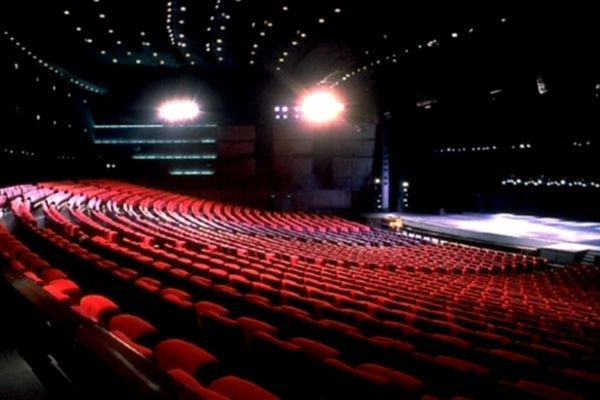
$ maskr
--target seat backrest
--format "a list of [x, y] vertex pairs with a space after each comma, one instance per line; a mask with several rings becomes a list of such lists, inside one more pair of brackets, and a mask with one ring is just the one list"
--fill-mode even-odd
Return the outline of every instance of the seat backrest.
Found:
[[102, 321], [102, 319], [107, 317], [112, 314], [119, 312], [119, 307], [109, 299], [100, 295], [88, 295], [81, 298], [80, 303], [80, 309], [82, 314], [97, 323]]
[[168, 339], [161, 342], [156, 346], [155, 355], [158, 367], [166, 371], [174, 369], [180, 369], [192, 375], [194, 375], [198, 369], [206, 365], [218, 363], [218, 359], [205, 350], [193, 344], [180, 339]]
[[141, 337], [157, 333], [157, 329], [151, 324], [142, 318], [129, 314], [122, 314], [112, 318], [109, 323], [109, 331], [121, 331], [134, 341]]
[[209, 386], [210, 389], [218, 392], [228, 397], [232, 400], [278, 400], [279, 398], [261, 387], [253, 383], [235, 376], [225, 376], [227, 377], [220, 378], [212, 382]]

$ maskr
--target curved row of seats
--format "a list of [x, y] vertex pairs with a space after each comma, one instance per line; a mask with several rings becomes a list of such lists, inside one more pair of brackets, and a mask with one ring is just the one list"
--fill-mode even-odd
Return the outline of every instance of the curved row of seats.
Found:
[[[113, 323], [114, 318], [110, 320], [111, 331], [126, 341], [142, 354], [148, 356], [152, 355], [152, 351], [138, 343], [140, 337], [146, 335], [146, 331], [150, 330], [147, 323], [133, 317], [122, 318], [134, 322], [136, 327], [118, 328]], [[97, 296], [87, 296], [76, 309], [98, 322], [108, 320], [107, 316], [119, 310], [114, 303]], [[420, 388], [424, 385], [417, 380], [399, 372], [380, 366], [372, 364], [366, 364], [358, 367], [354, 374], [370, 376], [360, 369], [376, 369], [381, 373], [385, 372], [392, 375], [397, 381], [401, 376], [410, 382], [409, 388]], [[229, 320], [230, 325], [273, 333], [276, 329], [266, 324], [248, 317], [241, 317], [234, 320]], [[328, 347], [308, 339], [302, 338], [291, 339], [296, 344], [301, 344], [307, 348], [308, 354], [312, 355], [314, 351], [328, 349]], [[192, 306], [179, 298], [183, 292], [171, 289], [164, 289], [159, 291], [165, 300], [170, 300], [170, 295], [178, 306]], [[140, 278], [134, 283], [151, 291], [158, 291], [149, 284], [154, 281], [147, 278]], [[204, 302], [196, 305], [197, 310], [205, 310], [208, 306], [211, 311], [222, 308], [210, 303]], [[89, 259], [95, 259], [76, 245], [67, 244], [72, 250]], [[348, 365], [331, 359], [325, 365], [331, 364], [337, 368], [341, 367], [351, 369]], [[217, 335], [212, 335], [213, 338], [233, 337], [236, 335], [223, 335], [222, 331]], [[387, 378], [379, 378], [378, 384], [382, 386], [387, 382]], [[226, 347], [235, 348], [234, 341], [224, 343]], [[110, 268], [106, 261], [100, 261], [104, 268]], [[335, 354], [330, 354], [325, 358], [330, 359]], [[319, 361], [323, 361], [325, 357], [320, 355]], [[50, 234], [49, 238], [60, 239]], [[155, 281], [154, 285], [161, 285]], [[240, 354], [234, 354], [239, 358]], [[259, 359], [263, 359], [263, 353]], [[180, 372], [176, 376], [181, 377]], [[142, 335], [139, 331], [145, 332]], [[407, 386], [406, 382], [402, 387]], [[278, 340], [271, 337], [272, 340]]]
[[[531, 324], [545, 330], [545, 336], [549, 336], [548, 323], [539, 319], [539, 315], [558, 316], [565, 320], [559, 326], [570, 325], [576, 326], [579, 320], [584, 321], [590, 310], [584, 307], [579, 311], [566, 311], [564, 316], [556, 303], [551, 306], [541, 300], [545, 295], [536, 285], [536, 281], [531, 285], [523, 287], [528, 291], [527, 297], [513, 293], [512, 304], [501, 300], [502, 292], [496, 295], [494, 288], [487, 288], [473, 284], [472, 288], [464, 288], [479, 294], [475, 301], [471, 301], [467, 291], [463, 289], [461, 297], [459, 291], [451, 288], [455, 285], [466, 284], [465, 280], [451, 275], [443, 282], [436, 282], [437, 275], [394, 274], [395, 279], [400, 276], [405, 278], [405, 284], [399, 287], [387, 272], [366, 270], [358, 268], [305, 266], [301, 263], [291, 266], [282, 263], [237, 256], [199, 255], [189, 252], [158, 250], [151, 246], [131, 243], [129, 247], [111, 243], [100, 237], [95, 237], [90, 241], [114, 257], [118, 256], [140, 264], [149, 270], [186, 278], [192, 275], [223, 284], [229, 284], [240, 290], [248, 290], [280, 302], [288, 301], [320, 309], [341, 308], [350, 312], [384, 312], [379, 310], [382, 306], [392, 312], [385, 316], [391, 319], [396, 318], [401, 322], [414, 321], [419, 311], [434, 321], [447, 322], [452, 321], [460, 326], [489, 330], [492, 323], [508, 325], [510, 321]], [[485, 302], [492, 306], [497, 298], [499, 305], [506, 304], [505, 311], [496, 317], [499, 309], [479, 307], [476, 302]], [[430, 294], [437, 297], [439, 301], [423, 301], [423, 294]], [[439, 311], [450, 306], [452, 311], [449, 316]], [[528, 280], [522, 280], [520, 284], [526, 284]], [[583, 298], [586, 294], [582, 292], [578, 294]], [[478, 312], [486, 312], [482, 317]], [[434, 286], [435, 290], [426, 288]], [[576, 307], [577, 301], [571, 306]]]
[[[225, 310], [224, 307], [203, 300], [193, 304], [189, 293], [169, 287], [159, 280], [146, 276], [130, 268], [120, 268], [117, 264], [104, 260], [99, 260], [88, 253], [73, 249], [71, 251], [79, 254], [76, 270], [87, 276], [94, 282], [102, 281], [107, 275], [127, 283], [129, 285], [119, 285], [114, 282], [110, 286], [115, 290], [111, 295], [115, 297], [126, 293], [122, 301], [133, 301], [140, 309], [136, 311], [168, 330], [185, 334], [185, 330], [176, 329], [180, 327], [193, 325], [197, 322], [194, 313], [199, 317], [206, 311]], [[218, 324], [210, 327], [206, 316], [203, 320], [200, 331], [203, 342], [221, 358], [227, 359], [232, 363], [238, 363], [246, 357], [244, 342], [248, 340], [255, 341], [255, 336], [262, 332], [272, 334], [281, 330], [261, 320], [247, 316], [228, 318], [223, 327]], [[311, 393], [304, 396], [297, 395], [293, 398], [314, 397], [321, 387], [329, 388], [334, 399], [340, 392], [340, 388], [332, 386], [333, 379], [318, 385], [310, 384]], [[298, 337], [294, 341], [300, 343], [305, 343], [308, 349], [327, 347], [307, 338]], [[272, 376], [277, 371], [292, 371], [293, 362], [286, 367], [278, 364], [271, 364], [268, 376]], [[348, 372], [336, 370], [338, 366], [350, 368], [347, 364], [336, 364], [333, 359], [327, 362], [337, 366], [328, 373], [335, 376]], [[94, 262], [89, 266], [106, 275], [94, 274], [92, 270], [80, 271], [86, 259]], [[58, 244], [62, 244], [61, 238], [48, 231], [38, 233], [48, 239], [56, 240]], [[386, 378], [379, 378], [380, 390], [385, 392], [392, 391]], [[265, 361], [267, 354], [259, 352], [254, 359]], [[289, 306], [286, 311], [301, 312], [304, 316], [309, 314]], [[399, 372], [379, 366], [384, 370], [402, 376]], [[294, 392], [299, 392], [302, 385], [295, 386]], [[193, 340], [194, 336], [188, 328], [189, 339]], [[243, 307], [244, 301], [239, 301], [236, 306]], [[229, 302], [230, 306], [234, 305], [235, 301], [232, 297]], [[304, 360], [303, 365], [311, 363], [310, 359]], [[148, 354], [148, 350], [144, 347], [141, 352]], [[261, 300], [260, 296], [254, 296], [254, 300]], [[317, 374], [314, 378], [323, 377], [323, 374]], [[278, 388], [283, 391], [288, 385]], [[416, 385], [420, 390], [423, 384]], [[195, 284], [202, 283], [194, 279]], [[137, 306], [133, 303], [130, 309]], [[139, 342], [134, 346], [142, 346]], [[268, 383], [274, 382], [270, 378]], [[252, 296], [247, 296], [248, 301]], [[276, 341], [280, 339], [270, 338]], [[328, 358], [333, 358], [331, 354]]]
[[[306, 397], [314, 397], [316, 389], [302, 378], [304, 374], [327, 389], [324, 398], [396, 396], [463, 396], [494, 398], [538, 393], [561, 398], [582, 398], [588, 390], [598, 388], [599, 305], [597, 270], [584, 266], [544, 270], [542, 260], [450, 244], [426, 244], [392, 236], [389, 232], [369, 230], [369, 241], [355, 240], [353, 247], [338, 240], [352, 241], [357, 232], [329, 232], [331, 238], [315, 243], [303, 241], [286, 229], [283, 235], [252, 236], [247, 229], [233, 230], [226, 224], [216, 224], [207, 216], [192, 215], [192, 200], [187, 207], [167, 209], [173, 195], [125, 185], [90, 182], [85, 185], [44, 185], [51, 193], [37, 206], [27, 199], [14, 199], [31, 241], [45, 243], [48, 256], [64, 251], [73, 257], [69, 273], [83, 286], [107, 294], [164, 332], [174, 332], [242, 371], [251, 372], [258, 383], [270, 389], [275, 375], [282, 386], [273, 391], [294, 397], [284, 390], [288, 385], [300, 391], [306, 386]], [[370, 250], [411, 247], [461, 253], [465, 258], [491, 265], [496, 261], [512, 269], [490, 273], [453, 273], [444, 268], [414, 268], [370, 262], [342, 255], [358, 247]], [[312, 244], [339, 251], [320, 258], [320, 253], [303, 254], [299, 251]], [[39, 210], [46, 214], [47, 229], [39, 229], [30, 216]], [[154, 199], [140, 199], [153, 192], [165, 203], [154, 207]], [[99, 227], [116, 234], [107, 236]], [[380, 238], [381, 247], [370, 243]]]
[[[454, 351], [454, 355], [460, 355], [464, 357], [470, 344], [464, 340], [452, 340], [448, 343], [450, 339], [448, 335], [436, 334], [426, 335], [425, 331], [422, 332], [413, 328], [411, 332], [402, 336], [414, 343], [418, 342], [421, 346], [425, 346], [430, 351], [432, 348], [437, 349], [443, 349], [446, 353]], [[501, 362], [505, 357], [506, 370], [515, 372], [519, 371], [523, 372], [523, 368], [517, 368], [519, 365], [511, 365], [514, 359], [521, 361], [524, 359], [529, 362], [540, 363], [538, 359], [531, 357], [527, 357], [520, 353], [514, 351], [497, 349], [493, 349], [487, 352], [481, 348], [477, 348], [478, 357], [494, 364]], [[403, 360], [399, 355], [389, 348], [389, 343], [393, 343], [395, 349], [400, 348], [406, 351], [406, 342], [380, 337], [371, 340], [368, 347], [365, 338], [363, 343], [355, 337], [352, 339], [346, 338], [345, 342], [350, 344], [346, 345], [346, 349], [357, 349], [366, 350], [365, 354], [375, 354], [373, 345], [374, 341], [385, 348], [384, 352], [380, 347], [380, 353], [395, 354], [399, 357], [394, 357], [394, 363]], [[164, 292], [160, 289], [163, 283], [153, 278], [141, 277], [136, 273], [134, 280], [135, 285], [141, 287], [150, 292], [160, 293]], [[331, 328], [325, 322], [315, 328], [321, 333], [317, 334], [320, 339], [326, 342], [338, 344], [344, 342], [343, 337], [335, 333], [328, 339], [324, 337], [324, 333]], [[545, 361], [542, 357], [548, 357], [547, 350], [544, 346], [533, 345], [528, 351], [540, 351], [541, 359]], [[267, 313], [278, 314], [277, 306], [271, 307], [262, 304], [262, 315], [264, 318]], [[467, 361], [447, 356], [442, 356], [441, 360], [445, 360], [462, 365]], [[255, 301], [266, 302], [266, 299], [261, 299], [259, 296], [250, 294], [246, 296], [247, 301]], [[281, 306], [282, 310], [291, 311], [293, 315], [302, 311], [292, 306], [285, 306]], [[222, 320], [218, 321], [223, 324], [229, 329], [236, 326], [235, 321]], [[211, 336], [221, 338], [224, 337], [233, 337], [236, 335], [225, 335], [222, 328], [215, 330], [219, 333]], [[399, 324], [390, 324], [390, 328], [397, 329], [396, 334], [400, 335], [400, 329], [405, 330], [408, 328]], [[486, 340], [505, 340], [507, 338], [493, 335], [485, 336], [481, 337]], [[187, 303], [187, 307], [191, 307], [190, 299], [189, 295], [185, 294], [186, 300], [182, 304]], [[235, 296], [233, 292], [227, 292], [227, 296], [232, 296], [229, 300], [229, 304]], [[195, 283], [207, 284], [208, 278], [202, 281], [194, 280]], [[296, 323], [295, 327], [306, 325], [306, 318], [304, 318], [303, 324]], [[337, 323], [333, 326], [348, 328], [343, 324]], [[288, 323], [293, 323], [294, 318], [288, 317]], [[160, 307], [152, 305], [151, 309], [159, 309]], [[423, 367], [422, 371], [430, 369], [432, 367]], [[425, 358], [419, 361], [426, 362], [430, 358]], [[308, 316], [308, 313], [302, 312], [302, 316]], [[227, 342], [227, 346], [233, 347], [230, 342]], [[485, 345], [485, 342], [480, 342], [480, 346]], [[280, 345], [281, 339], [276, 339]], [[146, 304], [152, 304], [151, 302], [145, 301]], [[393, 373], [400, 373], [396, 369]], [[179, 271], [176, 275], [182, 275]], [[347, 363], [342, 365], [347, 367]], [[413, 348], [409, 345], [408, 349]], [[385, 360], [378, 360], [381, 361], [385, 363]], [[182, 320], [179, 320], [180, 325]], [[434, 342], [439, 340], [439, 343]]]
[[425, 268], [425, 272], [428, 272], [427, 268], [426, 270]]
[[37, 189], [35, 185], [24, 184], [26, 185], [20, 185], [3, 188], [0, 188], [0, 208], [6, 205], [8, 199], [11, 199], [21, 195], [24, 193], [27, 193]]
[[[338, 219], [327, 220], [321, 215], [319, 221], [326, 221], [319, 225], [314, 224], [312, 231], [290, 233], [259, 221], [245, 223], [241, 225], [235, 219], [227, 220], [222, 217], [216, 217], [212, 211], [216, 203], [198, 200], [198, 206], [188, 198], [126, 185], [117, 185], [116, 189], [105, 187], [105, 192], [99, 193], [97, 186], [69, 185], [57, 185], [57, 190], [69, 191], [79, 198], [83, 195], [88, 201], [87, 207], [97, 211], [104, 205], [110, 210], [124, 210], [123, 214], [116, 217], [121, 221], [144, 230], [149, 229], [193, 243], [205, 244], [207, 239], [202, 233], [207, 231], [215, 246], [232, 240], [229, 233], [244, 237], [241, 246], [265, 247], [281, 253], [310, 255], [317, 259], [340, 259], [356, 263], [365, 263], [396, 268], [421, 269], [425, 271], [440, 270], [456, 273], [499, 273], [534, 269], [543, 265], [543, 260], [510, 253], [497, 252], [456, 245], [432, 245], [383, 231], [376, 231], [352, 222], [353, 229], [344, 229], [344, 233], [326, 228], [336, 223], [341, 224]], [[279, 218], [303, 220], [304, 214], [279, 214]], [[160, 224], [161, 220], [179, 225], [168, 229]], [[249, 214], [271, 214], [251, 209], [244, 208]], [[132, 210], [138, 208], [144, 216], [140, 221], [140, 214]], [[219, 233], [224, 237], [219, 242]], [[47, 183], [44, 187], [53, 187]]]
[[[405, 266], [415, 268], [423, 266], [431, 268], [443, 268], [447, 270], [451, 268], [463, 268], [467, 265], [461, 265], [461, 261], [470, 261], [471, 257], [460, 254], [451, 254], [455, 249], [438, 255], [433, 253], [444, 249], [439, 246], [428, 246], [421, 242], [415, 242], [400, 235], [387, 234], [385, 238], [380, 237], [378, 241], [374, 242], [370, 241], [368, 246], [361, 239], [366, 235], [352, 236], [346, 241], [340, 241], [339, 237], [333, 240], [325, 241], [314, 240], [314, 234], [311, 241], [303, 241], [277, 240], [281, 237], [280, 233], [277, 237], [265, 239], [263, 236], [258, 239], [244, 237], [245, 241], [256, 242], [255, 247], [264, 246], [279, 252], [294, 254], [300, 253], [305, 254], [312, 254], [314, 259], [326, 259], [347, 260], [354, 263], [365, 263], [383, 266], [393, 265], [401, 268]], [[505, 253], [506, 261], [502, 258], [493, 260], [500, 262], [500, 267], [513, 265], [513, 255]], [[164, 219], [166, 214], [161, 210], [154, 208], [153, 212]], [[537, 261], [527, 260], [524, 265], [532, 267], [536, 265]], [[178, 217], [172, 213], [168, 215], [174, 218]], [[389, 246], [383, 245], [386, 239]], [[453, 263], [449, 266], [445, 266], [449, 262]], [[490, 269], [488, 265], [484, 270]], [[177, 218], [179, 222], [183, 218]], [[468, 250], [467, 247], [460, 250]]]
[[[0, 225], [0, 252], [1, 258], [8, 261], [8, 268], [25, 276], [39, 285], [59, 303], [71, 309], [82, 317], [88, 319], [102, 327], [142, 356], [154, 361], [157, 367], [164, 371], [174, 379], [194, 392], [202, 399], [217, 400], [237, 399], [276, 400], [276, 396], [249, 381], [234, 375], [225, 374], [226, 369], [221, 367], [218, 359], [200, 347], [180, 339], [162, 338], [157, 328], [140, 317], [122, 312], [119, 306], [107, 297], [96, 294], [84, 294], [81, 288], [60, 269], [53, 267], [38, 255], [30, 250]], [[84, 250], [75, 244], [67, 244], [75, 250], [85, 254]], [[207, 372], [207, 366], [212, 370]]]

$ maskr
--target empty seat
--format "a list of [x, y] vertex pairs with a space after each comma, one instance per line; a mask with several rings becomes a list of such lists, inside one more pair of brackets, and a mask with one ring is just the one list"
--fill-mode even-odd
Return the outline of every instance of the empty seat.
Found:
[[517, 347], [521, 349], [524, 352], [534, 355], [538, 358], [550, 362], [560, 362], [566, 360], [570, 358], [570, 354], [566, 351], [536, 343], [531, 344], [529, 343], [517, 343]]
[[168, 269], [168, 274], [176, 278], [182, 279], [186, 279], [190, 277], [192, 275], [189, 271], [178, 268], [173, 268], [169, 270]]
[[408, 342], [388, 337], [379, 336], [375, 336], [368, 339], [374, 342], [383, 344], [388, 346], [395, 352], [406, 354], [410, 354], [414, 353], [416, 349], [415, 346]]
[[228, 278], [228, 272], [224, 270], [215, 268], [211, 268], [208, 272], [208, 275], [213, 281], [218, 282], [227, 282]]
[[246, 342], [247, 346], [252, 336], [259, 332], [264, 332], [272, 335], [277, 332], [277, 328], [263, 321], [254, 318], [248, 317], [239, 317], [237, 321], [243, 333], [245, 342]]
[[521, 398], [547, 399], [548, 400], [584, 400], [584, 397], [579, 395], [547, 384], [543, 384], [538, 382], [525, 380], [520, 380], [515, 383], [505, 381], [501, 381], [500, 384], [506, 388], [511, 389], [511, 395]]
[[355, 368], [341, 361], [334, 359], [326, 359], [322, 364], [324, 368], [323, 373], [322, 384], [330, 393], [330, 397], [344, 399], [363, 399], [372, 398], [374, 399], [383, 398], [389, 387], [389, 379], [367, 371]]
[[[31, 271], [28, 271], [24, 270], [26, 271], [22, 271], [23, 275], [24, 276], [31, 280], [35, 283], [41, 286], [43, 286], [45, 283], [42, 279], [37, 276], [37, 274]], [[58, 292], [59, 291], [58, 288], [54, 288], [52, 289]]]
[[517, 363], [532, 367], [538, 366], [540, 364], [538, 360], [532, 357], [527, 356], [522, 354], [507, 350], [503, 349], [491, 349], [490, 354], [498, 358], [498, 359], [502, 359], [508, 361], [512, 363]]
[[149, 344], [149, 340], [157, 333], [157, 329], [153, 325], [139, 317], [128, 314], [121, 314], [110, 319], [108, 327], [111, 333], [129, 345], [142, 355], [149, 358], [153, 355], [153, 351], [148, 347], [143, 345], [142, 342], [145, 342]]
[[179, 339], [168, 339], [159, 343], [155, 349], [155, 357], [158, 367], [166, 371], [176, 369], [180, 369], [193, 376], [201, 369], [218, 364], [217, 358], [203, 349], [189, 342]]
[[27, 257], [22, 257], [21, 260], [26, 267], [31, 270], [35, 271], [39, 271], [43, 269], [46, 269], [51, 267], [49, 263], [38, 256], [32, 253], [27, 253], [31, 256]]
[[210, 278], [198, 276], [199, 275], [193, 275], [189, 278], [189, 282], [197, 288], [207, 290], [208, 288], [209, 290], [212, 285], [212, 281]]
[[221, 305], [219, 304], [207, 301], [202, 301], [195, 303], [195, 310], [198, 315], [206, 314], [208, 312], [213, 312], [219, 315], [225, 316], [229, 314], [229, 310]]
[[42, 270], [39, 275], [39, 276], [44, 282], [49, 283], [53, 281], [53, 280], [62, 279], [66, 279], [68, 278], [66, 274], [62, 271], [58, 269], [54, 268], [47, 268], [49, 269]]
[[278, 400], [279, 398], [261, 387], [253, 383], [235, 376], [225, 376], [210, 383], [209, 388], [226, 396], [232, 400]]
[[164, 288], [160, 293], [161, 298], [170, 303], [175, 305], [180, 308], [189, 309], [193, 307], [192, 299], [190, 294], [182, 290], [175, 288]]
[[161, 261], [155, 261], [150, 264], [149, 265], [154, 269], [160, 271], [166, 271], [172, 269], [172, 266], [169, 264], [165, 262]]
[[357, 366], [357, 369], [363, 371], [378, 375], [388, 380], [390, 384], [400, 389], [405, 392], [417, 392], [422, 390], [425, 385], [422, 381], [408, 374], [376, 364], [362, 364]]
[[238, 290], [242, 292], [250, 291], [252, 287], [252, 284], [250, 280], [243, 276], [242, 275], [230, 274], [229, 277], [229, 281], [232, 286]]
[[68, 279], [55, 279], [50, 282], [49, 286], [51, 286], [68, 296], [74, 301], [78, 299], [81, 295], [81, 291], [78, 285], [72, 281]]
[[301, 337], [297, 337], [289, 340], [290, 343], [300, 347], [301, 351], [309, 358], [320, 361], [330, 358], [335, 358], [340, 355], [340, 351], [332, 347], [326, 345], [322, 343], [311, 339]]
[[72, 309], [81, 315], [92, 320], [94, 323], [102, 323], [109, 318], [119, 312], [119, 308], [112, 300], [100, 295], [86, 295], [81, 298], [79, 305], [72, 306]]
[[230, 400], [230, 398], [224, 395], [209, 389], [200, 384], [193, 376], [181, 369], [172, 369], [167, 372], [172, 378], [192, 391], [201, 399], [206, 400]]
[[112, 261], [108, 260], [99, 260], [94, 263], [95, 266], [101, 269], [108, 270], [113, 270], [118, 268], [118, 264]]
[[122, 280], [125, 281], [131, 281], [135, 279], [139, 276], [138, 272], [132, 269], [128, 268], [119, 268], [112, 271], [111, 270], [111, 274], [117, 278]]
[[444, 356], [436, 356], [433, 360], [436, 364], [444, 367], [450, 370], [455, 371], [461, 373], [470, 374], [481, 377], [490, 375], [491, 371], [488, 369], [477, 364], [464, 360], [452, 357]]
[[[27, 271], [27, 267], [20, 261], [15, 259], [11, 259], [9, 263], [10, 268], [17, 272], [22, 272]], [[5, 258], [9, 258], [11, 256], [7, 255], [6, 254]]]
[[70, 305], [71, 303], [71, 298], [67, 295], [62, 292], [57, 288], [53, 286], [49, 285], [48, 285], [44, 287], [44, 290], [49, 294], [57, 301], [62, 304], [66, 305]]
[[137, 352], [143, 356], [147, 358], [152, 358], [153, 352], [151, 349], [137, 343], [130, 338], [124, 333], [120, 331], [112, 331], [111, 333], [120, 340], [132, 348]]
[[134, 283], [137, 287], [148, 293], [158, 293], [162, 284], [161, 282], [155, 279], [147, 277], [144, 277], [137, 279]]
[[288, 374], [290, 370], [293, 371], [297, 366], [301, 352], [300, 347], [287, 341], [279, 339], [266, 332], [255, 332], [252, 338], [252, 348], [255, 352], [255, 362], [259, 364], [264, 365], [269, 369], [268, 374], [274, 374], [281, 375], [283, 379], [290, 378]]
[[551, 373], [546, 376], [539, 377], [541, 379], [546, 377], [548, 382], [561, 388], [567, 389], [580, 394], [598, 393], [600, 390], [600, 374], [595, 371], [587, 371], [570, 368], [565, 368], [561, 369], [550, 367], [549, 369]]

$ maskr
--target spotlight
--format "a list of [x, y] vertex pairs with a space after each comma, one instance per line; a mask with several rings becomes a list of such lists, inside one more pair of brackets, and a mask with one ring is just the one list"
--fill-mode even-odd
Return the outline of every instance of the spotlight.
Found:
[[325, 123], [334, 121], [342, 112], [344, 109], [344, 105], [338, 100], [334, 94], [324, 91], [318, 91], [308, 95], [301, 101], [301, 108], [305, 119], [310, 122], [317, 123]]
[[200, 111], [199, 105], [195, 101], [187, 99], [179, 99], [177, 100], [171, 100], [160, 105], [158, 112], [159, 118], [167, 122], [172, 122], [170, 123], [191, 121], [199, 117]]

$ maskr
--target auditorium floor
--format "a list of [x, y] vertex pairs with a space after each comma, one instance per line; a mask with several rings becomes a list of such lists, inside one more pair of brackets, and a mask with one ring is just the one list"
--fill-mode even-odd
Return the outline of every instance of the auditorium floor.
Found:
[[10, 345], [10, 340], [0, 331], [0, 399], [5, 400], [46, 400], [50, 399], [46, 391], [29, 366], [16, 350]]

